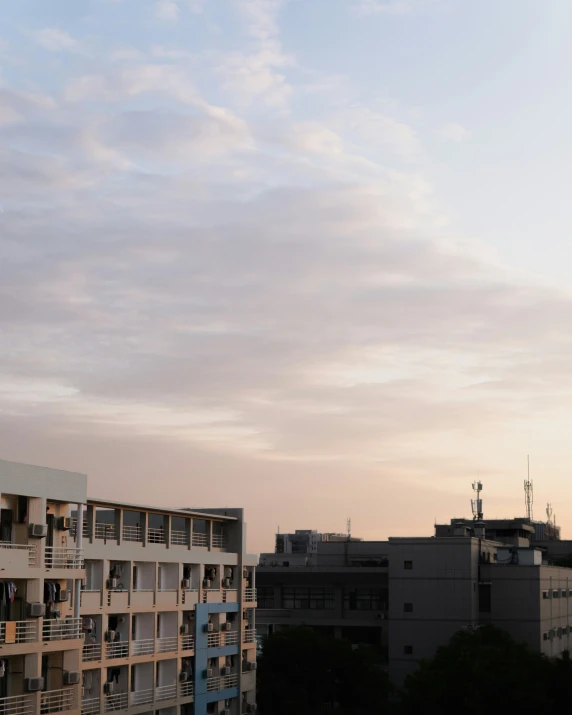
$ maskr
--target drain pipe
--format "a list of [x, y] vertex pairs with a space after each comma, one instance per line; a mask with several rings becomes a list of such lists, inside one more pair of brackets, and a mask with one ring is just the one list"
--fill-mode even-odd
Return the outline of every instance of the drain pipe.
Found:
[[[83, 560], [82, 550], [83, 544], [83, 504], [78, 504], [76, 528], [76, 552], [79, 563], [79, 567], [81, 567]], [[81, 587], [82, 583], [82, 579], [76, 579], [74, 584], [75, 588], [74, 599], [74, 618], [79, 619], [80, 615]]]

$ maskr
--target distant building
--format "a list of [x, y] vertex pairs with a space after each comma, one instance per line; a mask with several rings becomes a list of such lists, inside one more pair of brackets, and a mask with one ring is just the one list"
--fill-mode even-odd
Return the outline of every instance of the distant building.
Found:
[[315, 530], [297, 530], [292, 534], [276, 534], [275, 543], [275, 554], [315, 554], [319, 543], [330, 542], [344, 542], [349, 540], [354, 541], [361, 541], [361, 539], [350, 537], [346, 534], [334, 533], [320, 533]]

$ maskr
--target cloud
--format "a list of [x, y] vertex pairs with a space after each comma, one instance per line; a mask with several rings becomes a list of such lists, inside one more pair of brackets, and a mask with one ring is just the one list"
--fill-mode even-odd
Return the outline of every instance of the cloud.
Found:
[[155, 14], [159, 19], [167, 21], [178, 21], [180, 10], [178, 4], [173, 0], [157, 0], [155, 6]]
[[414, 8], [414, 0], [356, 0], [353, 6], [353, 10], [359, 15], [365, 16], [372, 15], [402, 15], [410, 13]]
[[76, 52], [79, 48], [77, 41], [65, 32], [56, 28], [45, 28], [31, 32], [32, 36], [37, 44], [41, 47], [52, 52]]
[[471, 132], [461, 125], [455, 122], [447, 122], [441, 126], [437, 132], [437, 135], [440, 141], [446, 143], [461, 143], [471, 138]]
[[201, 14], [206, 6], [206, 0], [188, 0], [188, 6], [191, 13], [196, 14]]

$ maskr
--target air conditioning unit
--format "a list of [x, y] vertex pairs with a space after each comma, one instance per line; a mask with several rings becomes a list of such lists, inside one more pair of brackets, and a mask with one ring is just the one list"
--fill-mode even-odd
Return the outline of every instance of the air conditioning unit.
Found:
[[69, 517], [60, 517], [55, 520], [55, 525], [57, 529], [62, 530], [70, 530], [72, 526], [72, 519]]
[[107, 642], [113, 642], [115, 637], [116, 632], [113, 630], [109, 629], [105, 632], [104, 636], [104, 640]]
[[208, 668], [203, 671], [203, 675], [205, 679], [207, 679], [213, 677], [213, 670], [212, 668]]
[[181, 582], [181, 588], [185, 589], [189, 589], [191, 585], [191, 583], [190, 579], [183, 579]]
[[105, 586], [109, 589], [116, 589], [118, 586], [118, 578], [114, 577], [110, 577], [107, 581]]
[[107, 682], [105, 683], [104, 684], [104, 692], [107, 696], [108, 695], [112, 694], [114, 691], [114, 683], [112, 682]]
[[220, 675], [222, 676], [226, 676], [230, 674], [231, 670], [229, 666], [222, 666], [220, 670]]
[[225, 578], [223, 582], [224, 589], [225, 588], [230, 588], [231, 584], [231, 579], [229, 578]]
[[210, 588], [211, 586], [211, 580], [205, 578], [203, 581], [203, 587], [206, 588]]
[[253, 703], [255, 704], [248, 704], [247, 707], [247, 712], [249, 713], [256, 712], [257, 710], [257, 704]]
[[43, 617], [46, 612], [46, 608], [45, 604], [41, 603], [28, 603], [27, 606], [28, 617], [32, 618], [36, 618]]
[[232, 630], [232, 623], [227, 621], [223, 625], [223, 629], [228, 632]]
[[189, 625], [187, 624], [182, 624], [180, 628], [180, 634], [183, 635], [188, 635], [189, 633]]
[[42, 690], [44, 686], [44, 677], [30, 677], [29, 678], [25, 678], [24, 683], [25, 691], [29, 693], [33, 692], [37, 692]]
[[182, 682], [187, 682], [189, 679], [189, 673], [185, 671], [181, 671], [179, 675], [179, 681]]
[[65, 589], [60, 589], [60, 591], [58, 597], [58, 602], [67, 602], [69, 599], [69, 590]]
[[247, 667], [249, 671], [253, 671], [257, 669], [257, 663], [254, 661], [250, 662], [249, 661]]
[[213, 623], [206, 623], [204, 627], [204, 631], [208, 633], [213, 633], [215, 629]]
[[29, 526], [29, 536], [35, 538], [45, 538], [47, 535], [47, 524], [38, 524], [30, 523]]
[[79, 671], [64, 671], [63, 676], [63, 684], [66, 686], [76, 685], [80, 683], [81, 675]]

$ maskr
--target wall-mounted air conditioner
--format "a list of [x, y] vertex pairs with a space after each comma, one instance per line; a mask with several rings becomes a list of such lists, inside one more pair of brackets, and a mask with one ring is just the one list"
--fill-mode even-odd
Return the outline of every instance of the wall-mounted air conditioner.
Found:
[[46, 608], [45, 604], [41, 603], [27, 603], [27, 609], [28, 617], [32, 618], [36, 618], [43, 617], [46, 612]]
[[191, 585], [191, 583], [190, 579], [182, 579], [181, 584], [181, 588], [185, 589], [189, 589]]
[[248, 662], [247, 668], [249, 671], [253, 671], [257, 669], [257, 663], [254, 661], [250, 662]]
[[105, 683], [104, 684], [104, 692], [107, 696], [108, 695], [112, 694], [114, 691], [114, 683], [112, 682], [107, 682]]
[[226, 676], [230, 674], [231, 670], [229, 666], [222, 666], [220, 670], [220, 675], [222, 676]]
[[109, 629], [105, 632], [104, 636], [104, 640], [107, 642], [113, 642], [115, 638], [116, 632], [113, 630]]
[[229, 578], [225, 578], [223, 582], [223, 587], [226, 588], [230, 588], [231, 584], [231, 579]]
[[208, 668], [203, 671], [203, 675], [205, 679], [207, 679], [213, 677], [213, 670], [212, 668]]
[[79, 671], [64, 671], [63, 676], [63, 685], [68, 686], [75, 685], [80, 683], [81, 675]]
[[72, 526], [72, 519], [69, 517], [60, 517], [55, 520], [55, 525], [58, 530], [70, 530]]
[[203, 587], [206, 588], [210, 588], [211, 586], [211, 580], [205, 578], [203, 581]]
[[29, 693], [33, 692], [37, 692], [42, 690], [44, 686], [44, 677], [30, 677], [24, 679], [24, 685], [25, 691]]
[[232, 628], [232, 623], [227, 621], [227, 622], [224, 623], [223, 628], [226, 631], [230, 631]]
[[45, 538], [47, 535], [47, 524], [38, 524], [30, 523], [29, 526], [29, 536], [35, 538]]
[[213, 633], [215, 629], [214, 628], [214, 624], [212, 623], [206, 623], [204, 627], [204, 631], [207, 633]]
[[108, 589], [116, 589], [118, 586], [118, 578], [114, 577], [111, 577], [107, 579], [106, 586]]
[[180, 628], [180, 634], [183, 635], [188, 635], [189, 633], [189, 625], [187, 624], [182, 624]]
[[60, 589], [57, 600], [59, 602], [67, 602], [69, 599], [69, 590], [65, 589]]

